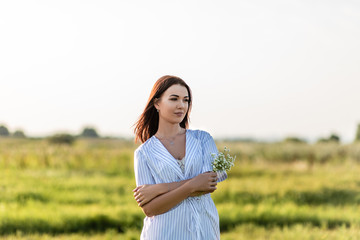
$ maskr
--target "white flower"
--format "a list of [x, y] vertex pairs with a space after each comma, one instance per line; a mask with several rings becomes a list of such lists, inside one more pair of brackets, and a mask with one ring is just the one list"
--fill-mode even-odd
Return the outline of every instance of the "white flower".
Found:
[[225, 145], [224, 152], [219, 152], [218, 154], [212, 153], [211, 154], [213, 158], [212, 166], [214, 172], [221, 171], [229, 171], [234, 164], [234, 162], [236, 158], [236, 156], [233, 157], [229, 155], [230, 150]]

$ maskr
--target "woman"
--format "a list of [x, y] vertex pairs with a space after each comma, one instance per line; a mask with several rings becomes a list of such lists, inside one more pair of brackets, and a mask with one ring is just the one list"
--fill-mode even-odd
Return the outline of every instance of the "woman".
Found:
[[188, 124], [192, 101], [191, 90], [183, 80], [177, 77], [167, 75], [160, 78], [154, 85], [144, 111], [137, 122], [135, 128], [136, 141], [144, 143], [136, 149], [134, 155], [134, 167], [137, 186], [134, 190], [134, 197], [146, 215], [140, 239], [165, 239], [178, 240], [204, 239], [208, 240], [220, 238], [219, 223], [219, 216], [210, 194], [216, 190], [217, 183], [227, 178], [226, 172], [216, 174], [211, 171], [212, 153], [218, 153], [217, 148], [211, 135], [204, 131], [188, 129]]

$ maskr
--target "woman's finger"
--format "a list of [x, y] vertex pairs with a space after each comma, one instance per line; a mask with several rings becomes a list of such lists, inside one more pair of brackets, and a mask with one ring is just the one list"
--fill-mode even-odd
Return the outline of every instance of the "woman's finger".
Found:
[[147, 204], [151, 199], [144, 198], [141, 203], [143, 205]]
[[138, 186], [132, 191], [134, 192], [138, 191], [138, 189], [142, 186]]
[[148, 202], [143, 199], [140, 199], [138, 202], [138, 204], [140, 207], [147, 203]]
[[141, 196], [142, 196], [144, 195], [140, 193], [142, 192], [136, 192], [135, 194], [134, 192], [134, 197]]

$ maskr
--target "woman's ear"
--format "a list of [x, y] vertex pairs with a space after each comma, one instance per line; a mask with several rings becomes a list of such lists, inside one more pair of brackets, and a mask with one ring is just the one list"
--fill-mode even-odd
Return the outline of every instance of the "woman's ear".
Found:
[[159, 102], [159, 98], [155, 98], [154, 101], [154, 106], [158, 111], [159, 109], [159, 104], [158, 104]]

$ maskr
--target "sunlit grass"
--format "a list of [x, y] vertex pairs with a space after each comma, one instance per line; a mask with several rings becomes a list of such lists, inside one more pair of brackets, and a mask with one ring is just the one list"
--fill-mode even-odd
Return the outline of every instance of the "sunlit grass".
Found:
[[[133, 170], [133, 152], [136, 147], [133, 143], [122, 140], [86, 139], [78, 140], [73, 146], [61, 145], [50, 145], [46, 140], [32, 140], [0, 139], [0, 239], [138, 239], [141, 229], [144, 215], [132, 197], [132, 190], [135, 186]], [[225, 145], [231, 147], [231, 154], [237, 154], [237, 160], [227, 180], [218, 185], [218, 190], [212, 195], [220, 215], [220, 225], [223, 239], [359, 239], [360, 221], [358, 217], [360, 198], [360, 165], [357, 160], [359, 145], [347, 145], [329, 144], [315, 145], [297, 144], [217, 143], [220, 150]], [[314, 160], [310, 161], [305, 156], [313, 156]]]

